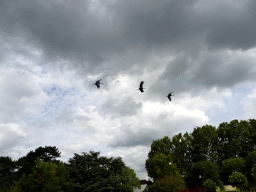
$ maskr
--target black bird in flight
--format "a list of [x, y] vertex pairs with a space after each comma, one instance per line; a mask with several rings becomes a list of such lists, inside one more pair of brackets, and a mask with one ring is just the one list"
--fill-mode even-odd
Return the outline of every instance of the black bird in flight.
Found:
[[144, 81], [143, 83], [143, 80], [140, 84], [140, 88], [137, 90], [141, 90], [139, 91], [144, 92], [144, 91], [142, 90], [147, 88], [143, 88]]
[[96, 83], [92, 85], [96, 85], [99, 90], [100, 88], [100, 84], [104, 84], [99, 82], [103, 79], [99, 79], [101, 80], [96, 81]]
[[175, 96], [171, 94], [174, 92], [172, 92], [167, 95], [169, 96], [167, 96], [170, 101], [171, 101], [171, 96]]

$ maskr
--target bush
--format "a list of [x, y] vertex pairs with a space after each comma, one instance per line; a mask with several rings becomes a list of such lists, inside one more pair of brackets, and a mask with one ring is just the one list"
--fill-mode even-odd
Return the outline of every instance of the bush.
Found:
[[204, 188], [206, 192], [216, 192], [217, 186], [216, 188], [216, 183], [210, 179], [207, 179], [203, 184], [203, 188]]
[[166, 175], [162, 178], [156, 179], [156, 180], [153, 185], [149, 186], [148, 191], [151, 192], [165, 191], [166, 192], [175, 192], [180, 191], [184, 189], [185, 189], [184, 181], [182, 177], [178, 174], [170, 174]]
[[248, 188], [248, 183], [247, 179], [242, 173], [238, 172], [233, 172], [229, 177], [229, 182], [233, 185], [231, 186], [236, 187], [240, 189], [241, 190], [245, 190], [243, 189]]
[[183, 190], [179, 192], [201, 192], [205, 190], [201, 187], [197, 187], [195, 188], [188, 188], [184, 190]]

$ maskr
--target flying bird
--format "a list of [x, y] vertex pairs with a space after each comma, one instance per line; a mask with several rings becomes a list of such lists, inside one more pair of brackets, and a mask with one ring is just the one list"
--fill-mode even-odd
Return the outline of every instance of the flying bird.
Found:
[[99, 79], [101, 80], [96, 81], [96, 83], [92, 85], [96, 85], [99, 90], [100, 88], [100, 84], [104, 84], [99, 82], [103, 79]]
[[142, 90], [147, 88], [143, 88], [144, 81], [143, 83], [143, 80], [140, 84], [140, 88], [137, 90], [141, 90], [139, 91], [144, 92], [144, 91]]
[[175, 96], [171, 94], [174, 92], [172, 92], [167, 95], [169, 96], [167, 96], [170, 101], [171, 101], [171, 96]]

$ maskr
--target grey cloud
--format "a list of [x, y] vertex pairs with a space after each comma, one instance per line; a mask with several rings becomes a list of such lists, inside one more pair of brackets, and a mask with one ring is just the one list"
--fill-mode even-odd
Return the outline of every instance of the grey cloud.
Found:
[[99, 110], [101, 115], [108, 114], [106, 115], [112, 114], [111, 117], [114, 118], [118, 118], [128, 116], [133, 116], [137, 114], [141, 108], [142, 107], [142, 103], [136, 103], [134, 99], [131, 97], [126, 97], [121, 100], [114, 98], [110, 98], [101, 106]]

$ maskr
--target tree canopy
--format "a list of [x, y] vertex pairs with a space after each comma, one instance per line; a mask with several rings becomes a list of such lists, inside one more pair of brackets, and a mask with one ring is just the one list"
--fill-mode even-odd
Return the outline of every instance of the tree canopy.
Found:
[[[232, 171], [241, 171], [248, 179], [251, 183], [254, 179], [252, 175], [252, 171], [253, 165], [256, 165], [256, 152], [254, 152], [256, 148], [256, 120], [250, 119], [247, 121], [239, 121], [235, 119], [228, 123], [221, 123], [217, 129], [210, 125], [205, 125], [201, 127], [194, 128], [193, 132], [189, 134], [186, 132], [182, 137], [182, 134], [174, 135], [171, 140], [167, 135], [161, 139], [156, 140], [152, 142], [151, 149], [148, 154], [148, 158], [146, 161], [146, 168], [150, 177], [152, 178], [156, 177], [153, 171], [158, 165], [152, 163], [152, 159], [158, 154], [162, 154], [166, 157], [170, 156], [173, 164], [175, 164], [185, 180], [187, 185], [198, 182], [199, 182], [201, 186], [206, 179], [210, 179], [217, 183], [220, 187], [224, 183], [225, 185], [230, 184], [229, 177]], [[163, 163], [159, 160], [159, 167]], [[213, 174], [214, 178], [209, 175]], [[201, 178], [197, 177], [201, 174]]]
[[[25, 156], [17, 160], [19, 161], [12, 161], [10, 157], [0, 157], [0, 192], [5, 191], [10, 191], [10, 185], [11, 187], [11, 191], [84, 191], [112, 191], [129, 192], [141, 187], [140, 182], [135, 173], [132, 169], [126, 166], [120, 157], [115, 158], [99, 157], [100, 152], [95, 152], [91, 151], [88, 153], [83, 152], [82, 155], [74, 154], [74, 157], [69, 159], [69, 163], [63, 163], [55, 159], [61, 154], [56, 147], [46, 147], [44, 148], [40, 147], [35, 150], [35, 152], [31, 151]], [[17, 172], [13, 171], [17, 167]]]
[[37, 165], [32, 168], [32, 173], [28, 175], [28, 176], [24, 173], [20, 180], [13, 186], [12, 187], [10, 191], [21, 191], [42, 192], [51, 192], [49, 191], [56, 192], [63, 192], [61, 191], [69, 192], [73, 192], [73, 182], [69, 177], [69, 169], [61, 162], [57, 164], [50, 162], [44, 162], [38, 159], [37, 157], [36, 164]]

